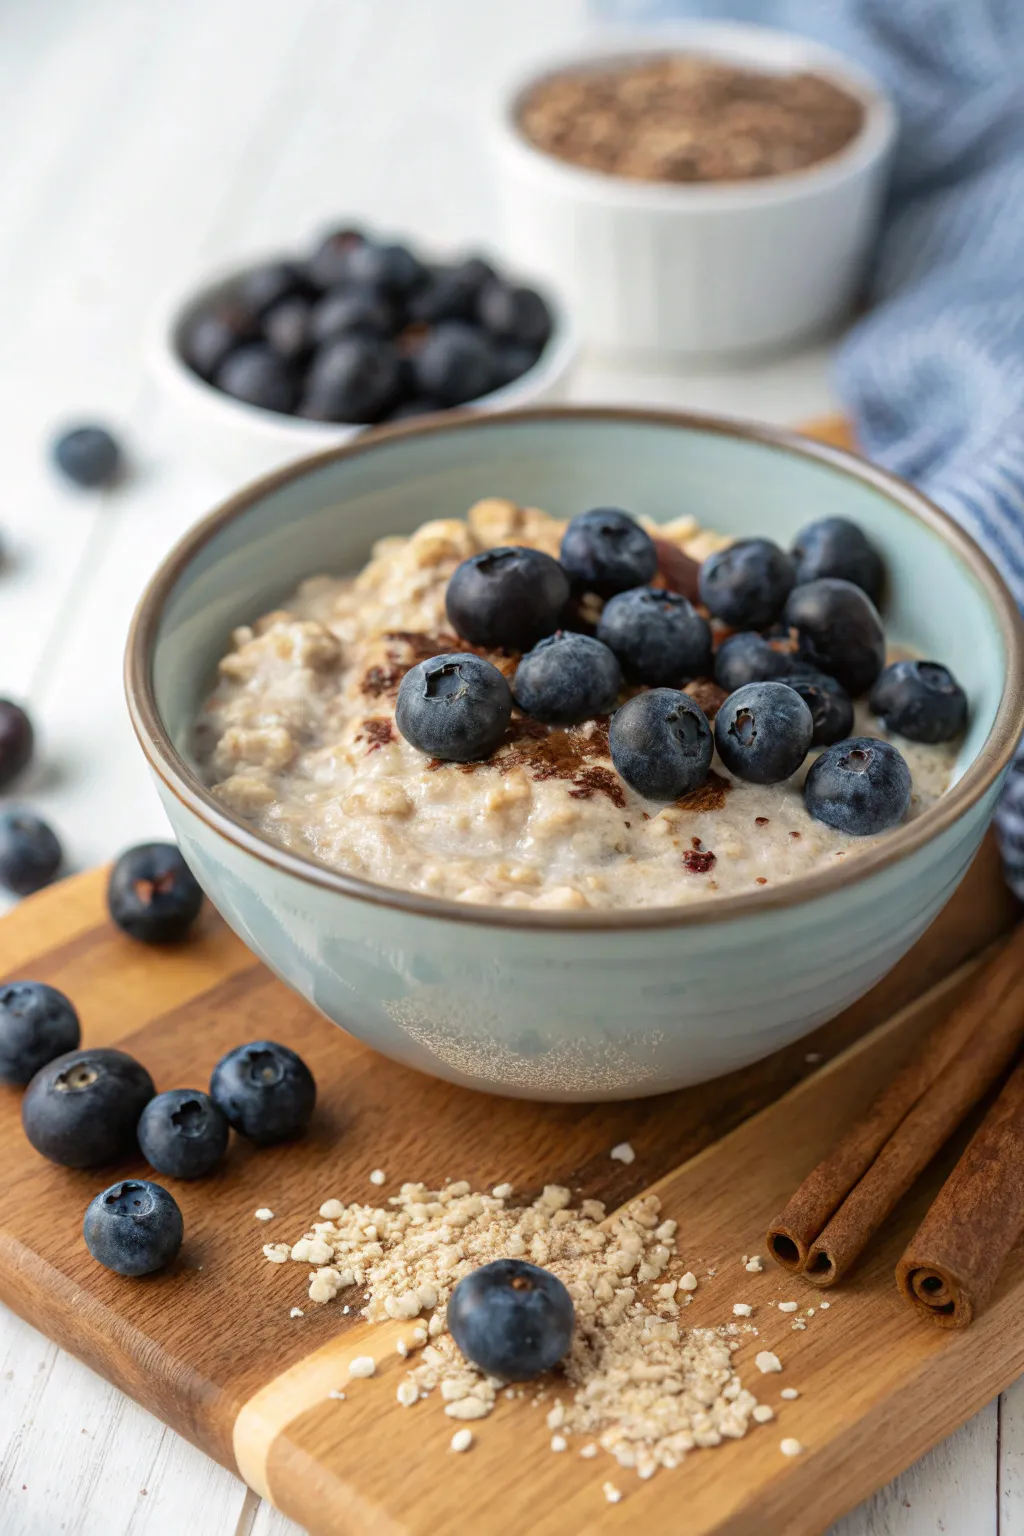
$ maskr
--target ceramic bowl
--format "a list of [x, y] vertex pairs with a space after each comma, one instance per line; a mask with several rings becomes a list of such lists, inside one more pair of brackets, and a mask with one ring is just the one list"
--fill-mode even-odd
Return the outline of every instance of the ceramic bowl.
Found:
[[[457, 1082], [505, 1094], [557, 1100], [591, 1100], [657, 1093], [736, 1069], [796, 1039], [864, 994], [912, 945], [955, 890], [983, 836], [1022, 724], [1022, 632], [1014, 603], [995, 570], [964, 533], [916, 491], [848, 453], [765, 429], [668, 413], [572, 408], [427, 422], [388, 430], [265, 477], [224, 504], [191, 532], [162, 565], [139, 604], [127, 651], [127, 689], [132, 719], [183, 852], [211, 899], [250, 948], [296, 991], [345, 1029], [399, 1061]], [[561, 913], [464, 905], [369, 883], [284, 852], [231, 816], [205, 788], [189, 750], [191, 726], [233, 628], [270, 609], [310, 572], [356, 570], [382, 532], [407, 533], [425, 519], [457, 515], [489, 493], [567, 516], [594, 504], [621, 505], [663, 521], [686, 509], [708, 526], [739, 535], [768, 534], [785, 543], [812, 517], [837, 514], [859, 521], [883, 553], [890, 577], [889, 635], [953, 667], [971, 700], [971, 718], [950, 791], [927, 811], [854, 859], [784, 885], [681, 909]]]
[[[876, 81], [838, 53], [796, 35], [749, 25], [695, 21], [630, 33], [603, 32], [574, 52], [536, 61], [512, 80], [495, 104], [492, 131], [504, 246], [512, 258], [571, 295], [585, 341], [601, 349], [651, 358], [723, 358], [749, 355], [793, 344], [833, 326], [854, 299], [876, 226], [896, 132], [896, 112]], [[539, 149], [527, 140], [518, 123], [522, 100], [539, 80], [565, 71], [650, 57], [665, 52], [695, 53], [765, 72], [815, 71], [830, 78], [863, 103], [863, 128], [839, 154], [799, 172], [743, 182], [678, 184], [639, 182], [574, 166]]]

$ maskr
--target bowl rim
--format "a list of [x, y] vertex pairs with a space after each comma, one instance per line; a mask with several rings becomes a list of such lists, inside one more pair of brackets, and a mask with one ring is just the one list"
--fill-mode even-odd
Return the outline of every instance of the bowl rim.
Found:
[[[491, 128], [505, 152], [536, 177], [581, 197], [619, 202], [624, 207], [682, 214], [710, 214], [775, 205], [823, 193], [888, 156], [897, 134], [898, 114], [891, 98], [872, 72], [834, 48], [794, 32], [743, 22], [691, 18], [640, 30], [617, 27], [534, 58], [505, 82], [491, 117]], [[528, 92], [545, 79], [598, 66], [674, 53], [702, 53], [767, 73], [784, 52], [795, 56], [789, 68], [803, 68], [826, 76], [860, 103], [865, 114], [857, 133], [838, 152], [808, 166], [778, 175], [725, 182], [678, 183], [634, 180], [562, 160], [530, 140], [520, 126], [519, 114]], [[756, 48], [768, 49], [768, 59], [753, 57]]]
[[[604, 406], [542, 406], [498, 415], [460, 412], [378, 428], [352, 441], [266, 473], [219, 504], [172, 548], [148, 583], [133, 615], [125, 655], [125, 690], [132, 725], [151, 768], [167, 790], [215, 834], [274, 869], [327, 891], [425, 918], [545, 932], [641, 931], [698, 926], [778, 912], [859, 884], [901, 862], [947, 830], [985, 795], [1010, 761], [1019, 738], [1024, 707], [1024, 622], [1008, 589], [993, 563], [953, 518], [904, 481], [852, 453], [787, 430], [714, 415], [669, 410]], [[330, 464], [380, 450], [405, 439], [560, 420], [628, 423], [687, 429], [735, 438], [822, 465], [880, 492], [942, 539], [983, 587], [995, 614], [1008, 658], [1002, 695], [988, 736], [958, 782], [918, 817], [898, 828], [849, 866], [833, 865], [766, 890], [682, 906], [564, 912], [472, 904], [381, 884], [325, 866], [280, 847], [222, 807], [175, 747], [157, 709], [151, 656], [167, 598], [196, 555], [224, 528], [271, 493]]]

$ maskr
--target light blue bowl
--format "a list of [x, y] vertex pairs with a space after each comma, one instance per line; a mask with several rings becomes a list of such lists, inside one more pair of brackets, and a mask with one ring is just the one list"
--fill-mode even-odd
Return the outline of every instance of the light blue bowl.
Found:
[[[253, 951], [294, 989], [342, 1027], [397, 1060], [460, 1083], [504, 1094], [559, 1100], [595, 1100], [661, 1092], [739, 1068], [804, 1034], [861, 996], [905, 953], [955, 891], [989, 822], [1022, 720], [1022, 634], [1014, 602], [990, 563], [948, 518], [912, 489], [848, 454], [797, 438], [712, 419], [625, 410], [543, 409], [504, 417], [458, 419], [397, 429], [291, 466], [244, 490], [195, 528], [166, 560], [141, 601], [129, 642], [126, 681], [133, 720], [182, 850], [210, 898]], [[503, 496], [565, 517], [595, 504], [617, 504], [664, 521], [687, 512], [714, 529], [787, 541], [809, 519], [838, 514], [859, 522], [883, 552], [890, 578], [886, 623], [891, 636], [951, 666], [971, 698], [971, 724], [948, 795], [845, 869], [834, 867], [777, 888], [688, 908], [569, 914], [468, 906], [370, 884], [284, 852], [233, 818], [205, 790], [189, 751], [191, 725], [232, 629], [272, 607], [310, 572], [356, 570], [382, 533], [408, 533], [426, 519], [459, 515], [482, 496]]]

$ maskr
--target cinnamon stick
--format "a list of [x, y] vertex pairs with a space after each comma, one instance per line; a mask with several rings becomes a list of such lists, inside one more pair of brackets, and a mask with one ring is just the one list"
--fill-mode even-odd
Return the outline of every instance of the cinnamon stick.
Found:
[[1014, 994], [1024, 972], [1024, 928], [1022, 924], [977, 980], [975, 992], [928, 1039], [837, 1146], [806, 1179], [767, 1231], [768, 1249], [777, 1262], [820, 1285], [833, 1284], [848, 1269], [914, 1179], [990, 1085], [1001, 1075], [1024, 1037], [1024, 1008], [1015, 1005]]
[[963, 1154], [898, 1263], [895, 1276], [901, 1293], [912, 1306], [947, 1329], [967, 1326], [987, 1302], [1010, 1252], [1024, 1231], [1024, 1065], [1018, 1065]]

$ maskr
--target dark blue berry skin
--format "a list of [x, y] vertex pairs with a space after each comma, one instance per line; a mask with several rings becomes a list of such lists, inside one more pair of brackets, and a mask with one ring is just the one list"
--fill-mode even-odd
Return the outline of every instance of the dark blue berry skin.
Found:
[[519, 663], [512, 686], [512, 692], [517, 706], [526, 714], [545, 723], [567, 725], [610, 713], [614, 709], [622, 683], [621, 669], [615, 655], [597, 639], [575, 632], [557, 631], [554, 635], [540, 641]]
[[770, 541], [763, 539], [745, 539], [711, 555], [702, 564], [699, 577], [700, 599], [713, 615], [732, 627], [743, 630], [765, 629], [779, 617], [795, 580], [795, 573], [789, 556]]
[[423, 397], [415, 397], [405, 401], [389, 413], [385, 419], [388, 422], [396, 422], [437, 413], [445, 409], [439, 402]]
[[29, 717], [23, 708], [8, 699], [0, 699], [0, 788], [5, 787], [23, 771], [30, 761], [34, 750], [34, 731]]
[[493, 346], [486, 336], [464, 322], [451, 321], [440, 324], [432, 330], [412, 359], [417, 391], [440, 400], [445, 406], [456, 406], [485, 395], [495, 387], [498, 376], [497, 360]]
[[276, 261], [262, 264], [244, 273], [233, 286], [235, 298], [242, 308], [257, 316], [262, 316], [277, 303], [293, 295], [308, 292], [310, 284], [299, 266], [291, 261]]
[[183, 358], [192, 370], [205, 380], [212, 381], [218, 370], [232, 352], [246, 342], [257, 339], [259, 332], [257, 319], [253, 312], [232, 299], [228, 298], [217, 302], [213, 307], [200, 311], [186, 325], [180, 343]]
[[262, 342], [251, 342], [230, 353], [217, 370], [213, 382], [219, 390], [246, 403], [269, 411], [291, 413], [298, 397], [298, 382], [294, 372], [271, 347]]
[[778, 783], [790, 777], [801, 766], [811, 745], [813, 726], [811, 711], [794, 689], [781, 682], [750, 683], [731, 694], [718, 710], [715, 723], [715, 743], [722, 762], [731, 773], [744, 781], [766, 785]]
[[148, 1163], [157, 1173], [188, 1180], [206, 1176], [219, 1164], [226, 1150], [229, 1137], [229, 1124], [223, 1112], [208, 1095], [199, 1090], [177, 1089], [159, 1094], [150, 1100], [141, 1114], [137, 1131], [139, 1146]]
[[883, 720], [887, 728], [917, 742], [934, 744], [955, 739], [963, 731], [967, 721], [968, 705], [964, 691], [946, 668], [935, 662], [916, 660], [901, 660], [886, 667], [874, 685], [869, 699], [871, 710]]
[[0, 1081], [20, 1086], [26, 1085], [40, 1069], [58, 1056], [75, 1050], [80, 1042], [80, 1027], [77, 1013], [68, 998], [56, 989], [40, 982], [22, 981], [9, 983], [0, 988]]
[[700, 787], [706, 781], [713, 754], [713, 732], [702, 710], [690, 696], [670, 688], [658, 688], [632, 697], [612, 718], [609, 733], [610, 755], [617, 772], [632, 789], [645, 798], [660, 801], [671, 801]]
[[534, 366], [538, 359], [538, 354], [532, 349], [514, 343], [498, 344], [495, 350], [495, 376], [492, 388], [496, 389], [509, 384], [520, 378]]
[[405, 297], [429, 281], [429, 269], [407, 248], [399, 244], [382, 245], [367, 241], [353, 247], [348, 259], [347, 274], [354, 282], [380, 288], [398, 297]]
[[185, 937], [201, 908], [204, 894], [174, 843], [154, 842], [136, 846], [123, 853], [113, 866], [108, 883], [107, 899], [111, 918], [120, 929], [134, 939], [151, 944], [174, 943]]
[[65, 477], [81, 488], [94, 489], [111, 484], [118, 478], [122, 465], [122, 453], [119, 445], [110, 432], [101, 426], [83, 425], [66, 432], [56, 439], [51, 450], [54, 463]]
[[880, 556], [857, 525], [843, 518], [826, 518], [808, 525], [796, 537], [791, 552], [798, 585], [824, 578], [842, 579], [857, 585], [877, 604], [882, 592], [884, 569]]
[[486, 1374], [508, 1381], [526, 1381], [554, 1367], [566, 1354], [572, 1342], [575, 1320], [572, 1300], [564, 1284], [549, 1271], [519, 1259], [500, 1259], [475, 1270], [457, 1282], [447, 1306], [447, 1325], [462, 1355]]
[[730, 636], [721, 644], [715, 656], [714, 675], [716, 682], [729, 693], [749, 683], [782, 679], [791, 674], [795, 658], [774, 648], [765, 637], [755, 632], [744, 631]]
[[811, 816], [848, 835], [861, 836], [877, 834], [896, 826], [903, 820], [910, 803], [912, 780], [906, 761], [890, 743], [875, 738], [860, 737], [846, 739], [826, 749], [811, 766], [804, 784], [804, 802]]
[[640, 525], [625, 512], [612, 508], [597, 508], [579, 515], [570, 522], [563, 537], [560, 550], [560, 562], [579, 591], [589, 591], [607, 599], [630, 588], [646, 586], [654, 577], [658, 564], [657, 550], [652, 539]]
[[610, 599], [602, 612], [597, 629], [597, 637], [615, 653], [628, 677], [655, 686], [673, 684], [711, 674], [713, 664], [711, 627], [686, 598], [666, 589], [637, 586]]
[[788, 686], [798, 693], [810, 709], [813, 723], [812, 747], [830, 745], [848, 736], [853, 726], [854, 712], [852, 701], [837, 680], [825, 674], [808, 671], [789, 676], [784, 679]]
[[347, 335], [328, 343], [316, 353], [308, 377], [300, 413], [310, 419], [366, 424], [377, 421], [398, 403], [402, 395], [402, 361], [392, 343], [360, 335]]
[[184, 1228], [181, 1212], [173, 1197], [161, 1186], [148, 1180], [125, 1180], [114, 1184], [94, 1197], [87, 1208], [83, 1224], [84, 1241], [92, 1257], [106, 1268], [125, 1276], [141, 1276], [165, 1268], [177, 1256], [183, 1240]]
[[516, 342], [539, 349], [544, 346], [551, 334], [551, 316], [544, 301], [539, 294], [529, 288], [512, 285], [496, 277], [482, 287], [477, 306], [477, 316], [481, 324], [497, 339]]
[[106, 1163], [135, 1151], [137, 1121], [156, 1089], [146, 1069], [127, 1053], [111, 1048], [78, 1049], [57, 1057], [39, 1070], [32, 1079], [22, 1102], [22, 1123], [29, 1142], [43, 1156], [64, 1166], [82, 1168]]
[[483, 285], [495, 277], [494, 271], [487, 262], [480, 258], [469, 258], [454, 266], [441, 268], [433, 273], [428, 283], [410, 298], [408, 309], [411, 319], [432, 324], [447, 320], [473, 320], [475, 313], [478, 296]]
[[492, 648], [524, 652], [558, 629], [571, 595], [569, 579], [560, 564], [542, 551], [526, 547], [496, 547], [468, 558], [458, 566], [449, 580], [446, 597], [447, 616], [458, 634], [472, 643]]
[[261, 1147], [296, 1138], [307, 1129], [315, 1104], [316, 1088], [312, 1074], [299, 1056], [288, 1048], [272, 1041], [256, 1041], [239, 1047], [225, 1055], [214, 1068], [210, 1083], [210, 1096], [236, 1131]]
[[311, 320], [314, 306], [309, 298], [295, 295], [283, 299], [269, 310], [263, 318], [262, 327], [263, 336], [276, 354], [289, 366], [297, 366], [303, 363], [312, 351]]
[[57, 874], [63, 861], [63, 852], [59, 841], [49, 825], [32, 812], [21, 808], [0, 813], [0, 883], [15, 894], [24, 896], [39, 890], [51, 882]]
[[354, 252], [366, 243], [366, 236], [359, 230], [352, 227], [345, 227], [331, 232], [322, 239], [307, 264], [306, 271], [309, 279], [316, 287], [327, 289], [348, 280], [351, 275], [351, 262]]
[[400, 314], [393, 302], [384, 291], [366, 286], [344, 285], [327, 293], [315, 306], [310, 317], [310, 334], [313, 344], [318, 346], [346, 333], [356, 333], [370, 337], [389, 338], [394, 335], [400, 322]]
[[836, 678], [853, 699], [867, 691], [877, 679], [885, 663], [885, 637], [877, 610], [862, 589], [845, 580], [824, 578], [795, 588], [787, 601], [785, 612], [786, 624], [796, 629], [801, 657], [818, 670]]
[[431, 658], [416, 665], [403, 677], [398, 694], [395, 718], [399, 733], [414, 746], [434, 758], [446, 761], [470, 762], [489, 756], [503, 739], [511, 718], [512, 696], [503, 674], [489, 662], [471, 653], [453, 653]]

